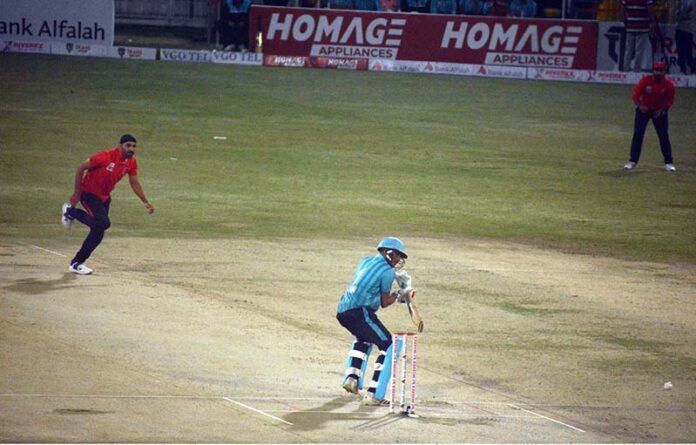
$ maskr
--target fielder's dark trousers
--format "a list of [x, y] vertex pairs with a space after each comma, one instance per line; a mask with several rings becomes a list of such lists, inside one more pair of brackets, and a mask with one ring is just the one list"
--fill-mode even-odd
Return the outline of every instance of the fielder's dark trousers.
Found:
[[641, 153], [645, 132], [649, 121], [652, 120], [658, 137], [665, 164], [673, 164], [671, 145], [668, 133], [668, 116], [667, 112], [663, 113], [660, 117], [656, 118], [652, 117], [652, 113], [643, 113], [637, 107], [636, 110], [634, 124], [634, 130], [630, 153], [630, 161], [638, 163]]
[[89, 227], [90, 231], [83, 243], [80, 249], [72, 260], [70, 264], [81, 264], [85, 262], [102, 241], [105, 232], [111, 225], [108, 214], [111, 201], [110, 197], [106, 201], [102, 201], [96, 196], [89, 193], [81, 193], [80, 201], [85, 210], [74, 208], [69, 209], [69, 215], [73, 217]]

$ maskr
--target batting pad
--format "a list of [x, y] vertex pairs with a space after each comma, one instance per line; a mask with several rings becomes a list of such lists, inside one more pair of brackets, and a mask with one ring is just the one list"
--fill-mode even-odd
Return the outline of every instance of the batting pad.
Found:
[[[366, 370], [370, 353], [371, 353], [372, 345], [367, 343], [361, 342], [354, 340], [350, 350], [349, 351], [346, 364], [346, 371], [344, 381], [351, 375], [358, 375], [358, 388], [362, 390], [363, 386], [364, 377]], [[354, 358], [362, 361], [359, 369], [354, 366]], [[363, 348], [365, 352], [361, 351]]]
[[363, 363], [361, 367], [361, 373], [358, 382], [358, 387], [361, 391], [363, 388], [364, 376], [365, 376], [368, 363], [369, 356], [370, 356], [373, 345], [371, 344], [370, 344], [365, 354], [365, 357]]

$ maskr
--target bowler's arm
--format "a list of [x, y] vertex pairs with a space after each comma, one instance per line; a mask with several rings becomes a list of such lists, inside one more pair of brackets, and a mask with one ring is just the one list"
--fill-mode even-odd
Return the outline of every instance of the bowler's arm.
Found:
[[77, 169], [74, 180], [74, 191], [69, 201], [71, 206], [75, 207], [78, 202], [79, 202], [81, 194], [81, 183], [85, 174], [91, 167], [91, 163], [90, 159], [88, 159], [80, 164]]
[[151, 204], [147, 199], [140, 183], [139, 182], [137, 175], [129, 175], [129, 181], [130, 185], [134, 192], [140, 199], [145, 205], [145, 207], [148, 213], [151, 214], [154, 212], [154, 208]]

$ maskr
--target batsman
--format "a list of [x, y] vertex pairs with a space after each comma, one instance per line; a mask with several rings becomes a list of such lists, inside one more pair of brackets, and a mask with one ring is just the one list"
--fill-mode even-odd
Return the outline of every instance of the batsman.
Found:
[[[411, 278], [404, 269], [405, 261], [408, 257], [404, 243], [396, 237], [386, 237], [377, 245], [377, 255], [364, 257], [360, 262], [348, 287], [340, 299], [337, 310], [337, 321], [355, 337], [348, 356], [342, 388], [350, 393], [359, 394], [359, 390], [363, 388], [363, 380], [371, 350], [374, 344], [379, 352], [370, 384], [361, 401], [366, 405], [380, 405], [385, 402], [384, 398], [390, 378], [391, 362], [392, 335], [377, 317], [376, 312], [381, 308], [385, 308], [397, 301], [409, 304], [409, 311], [420, 332], [422, 328], [422, 322], [415, 312], [411, 310], [411, 301], [416, 293], [411, 287]], [[399, 286], [397, 290], [392, 292], [392, 284], [396, 281]]]

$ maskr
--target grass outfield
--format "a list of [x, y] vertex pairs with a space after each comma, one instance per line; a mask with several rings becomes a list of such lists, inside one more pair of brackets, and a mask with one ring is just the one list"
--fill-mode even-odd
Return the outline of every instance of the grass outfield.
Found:
[[677, 174], [665, 173], [653, 128], [649, 126], [640, 167], [636, 172], [622, 172], [632, 132], [631, 87], [421, 75], [222, 66], [9, 54], [0, 54], [3, 91], [0, 107], [0, 235], [30, 237], [65, 236], [58, 220], [59, 207], [70, 195], [76, 165], [98, 150], [114, 146], [120, 134], [131, 131], [139, 139], [140, 182], [158, 211], [148, 218], [124, 180], [115, 191], [110, 236], [283, 238], [378, 238], [385, 235], [477, 238], [516, 241], [583, 253], [668, 262], [696, 262], [696, 132], [696, 89], [679, 89], [670, 120]]

